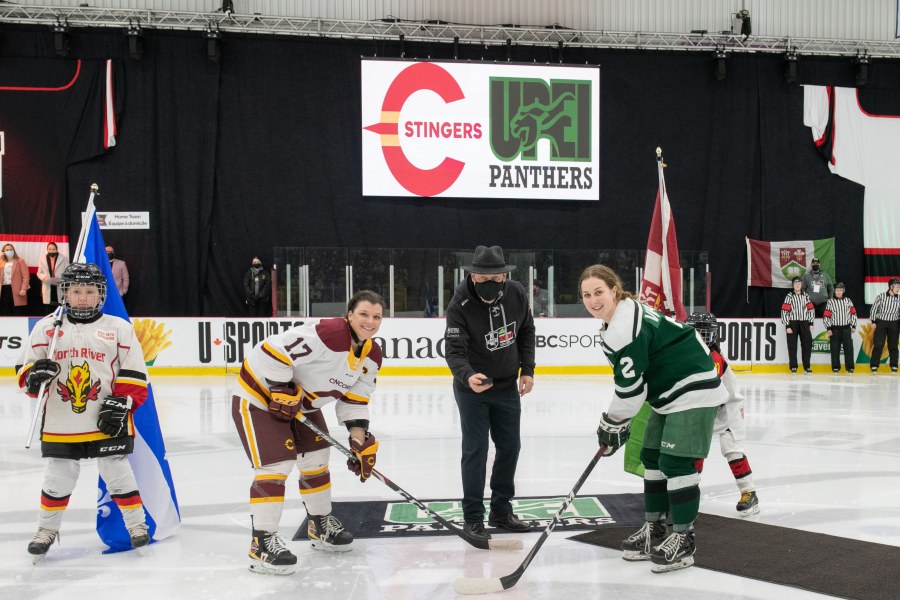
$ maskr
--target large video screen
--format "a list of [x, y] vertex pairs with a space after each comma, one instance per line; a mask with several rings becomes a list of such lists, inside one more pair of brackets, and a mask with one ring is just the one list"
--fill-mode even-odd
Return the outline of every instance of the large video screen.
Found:
[[599, 167], [599, 66], [584, 67], [458, 62], [419, 62], [363, 59], [361, 66], [363, 196], [390, 196], [572, 200], [598, 200], [600, 196]]

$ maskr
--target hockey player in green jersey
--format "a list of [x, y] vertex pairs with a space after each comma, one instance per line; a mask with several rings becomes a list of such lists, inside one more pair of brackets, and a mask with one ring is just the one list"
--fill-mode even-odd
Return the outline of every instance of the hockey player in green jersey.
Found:
[[[603, 412], [597, 433], [599, 443], [607, 445], [607, 454], [612, 454], [628, 440], [631, 419], [646, 401], [652, 409], [645, 429], [641, 457], [644, 468], [644, 500], [646, 524], [623, 542], [623, 558], [630, 561], [651, 560], [653, 572], [660, 573], [692, 566], [695, 549], [693, 525], [699, 510], [700, 495], [698, 466], [709, 452], [714, 422], [718, 409], [728, 398], [708, 349], [693, 327], [665, 316], [638, 302], [625, 290], [617, 273], [603, 265], [593, 265], [584, 270], [579, 281], [583, 304], [590, 314], [602, 321], [600, 332], [603, 350], [613, 369], [615, 393], [607, 412]], [[672, 532], [667, 532], [666, 517], [672, 521]]]

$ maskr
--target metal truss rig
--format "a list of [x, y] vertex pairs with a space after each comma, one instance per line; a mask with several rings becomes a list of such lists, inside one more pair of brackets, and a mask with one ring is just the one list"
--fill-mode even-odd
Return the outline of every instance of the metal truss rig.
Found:
[[562, 46], [587, 48], [770, 53], [801, 55], [859, 56], [866, 55], [871, 58], [900, 58], [900, 42], [755, 36], [744, 37], [734, 34], [584, 31], [555, 26], [542, 28], [499, 25], [466, 25], [432, 21], [408, 21], [392, 19], [365, 21], [232, 14], [82, 7], [72, 8], [0, 4], [0, 23], [67, 25], [71, 27], [138, 27], [145, 29], [187, 30], [360, 39], [404, 40], [411, 42], [429, 42], [478, 44], [487, 46], [507, 44], [556, 47]]

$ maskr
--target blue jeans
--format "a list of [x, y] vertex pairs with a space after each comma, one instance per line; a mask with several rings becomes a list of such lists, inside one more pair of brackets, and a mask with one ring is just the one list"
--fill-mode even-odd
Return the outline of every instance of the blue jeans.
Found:
[[496, 515], [504, 515], [512, 512], [511, 500], [515, 493], [514, 479], [520, 447], [520, 427], [521, 407], [517, 384], [498, 390], [490, 389], [482, 393], [476, 393], [455, 383], [454, 394], [459, 409], [462, 434], [462, 451], [461, 466], [463, 489], [462, 505], [465, 522], [484, 521], [484, 509], [483, 496], [486, 474], [486, 465], [489, 446], [488, 434], [494, 443], [496, 452], [490, 481], [491, 495], [490, 508]]

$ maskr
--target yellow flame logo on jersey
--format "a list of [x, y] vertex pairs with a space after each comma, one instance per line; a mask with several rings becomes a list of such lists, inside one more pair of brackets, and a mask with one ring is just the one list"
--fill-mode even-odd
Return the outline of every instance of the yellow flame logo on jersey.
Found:
[[64, 402], [70, 402], [73, 412], [77, 413], [81, 413], [85, 412], [88, 401], [97, 401], [101, 383], [98, 381], [91, 384], [91, 377], [90, 368], [86, 360], [81, 366], [71, 366], [68, 377], [65, 383], [57, 382], [58, 389], [57, 390]]

